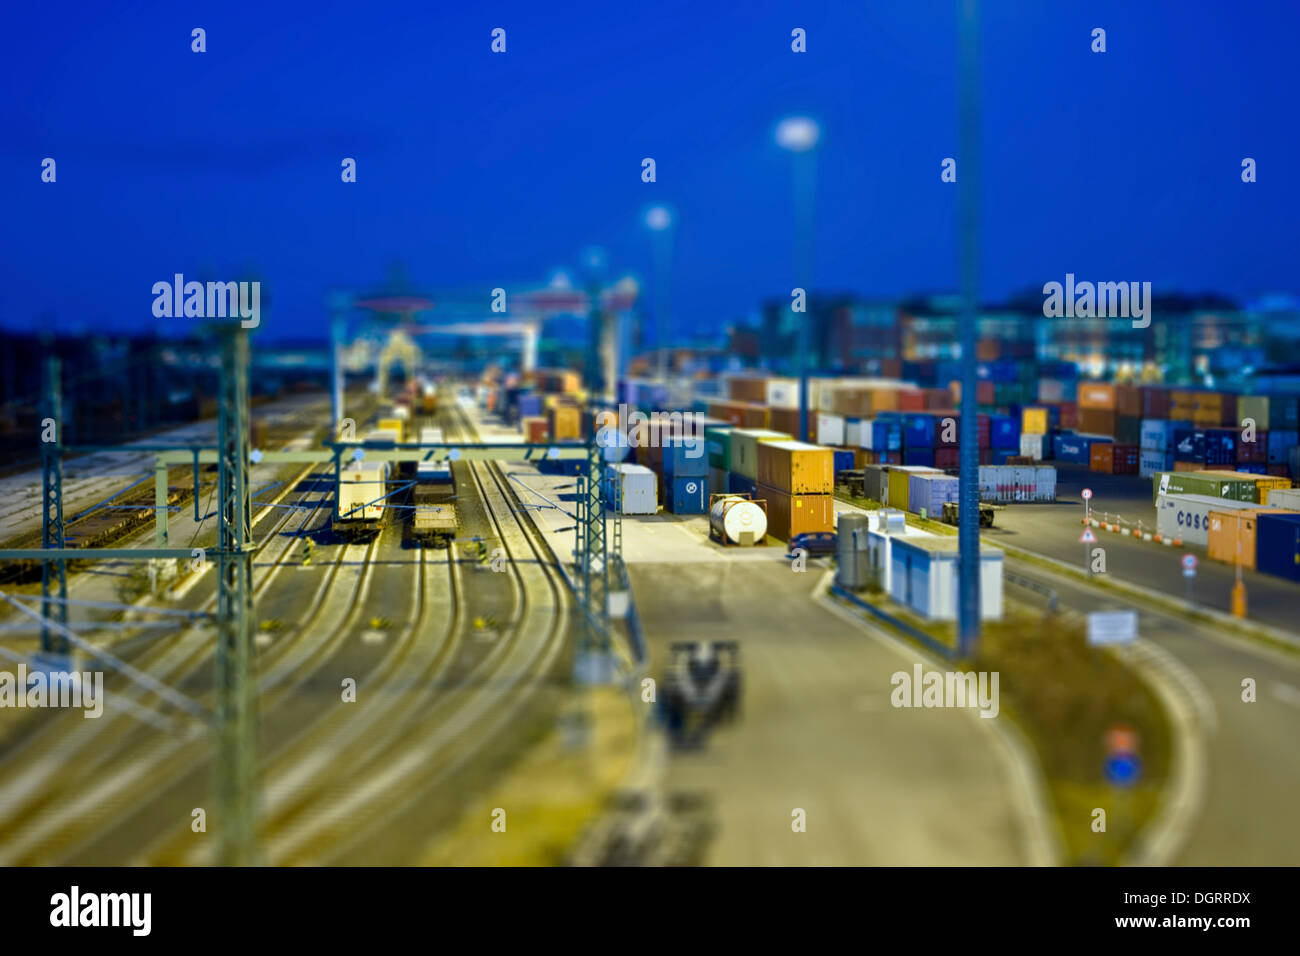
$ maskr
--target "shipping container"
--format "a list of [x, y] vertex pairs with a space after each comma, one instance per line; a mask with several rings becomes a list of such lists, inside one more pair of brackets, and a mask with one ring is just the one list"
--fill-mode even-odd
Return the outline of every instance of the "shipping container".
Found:
[[1165, 419], [1169, 417], [1170, 401], [1170, 392], [1162, 386], [1146, 386], [1139, 388], [1141, 407], [1141, 417], [1147, 419]]
[[1046, 435], [1035, 433], [1022, 433], [1020, 437], [1019, 449], [1020, 455], [1037, 460], [1043, 460]]
[[816, 441], [822, 445], [845, 445], [845, 419], [839, 415], [819, 412], [816, 417]]
[[1266, 505], [1277, 505], [1277, 500], [1272, 496], [1280, 491], [1289, 491], [1291, 487], [1290, 478], [1271, 476], [1262, 473], [1255, 479], [1260, 503]]
[[1152, 478], [1157, 472], [1174, 470], [1175, 464], [1172, 451], [1154, 451], [1145, 449], [1139, 451], [1139, 476], [1143, 478]]
[[1162, 495], [1157, 501], [1157, 531], [1163, 536], [1173, 539], [1181, 539], [1183, 543], [1204, 547], [1208, 545], [1209, 515], [1211, 511], [1258, 511], [1260, 507], [1257, 503], [1234, 501], [1198, 494], [1171, 494]]
[[526, 417], [521, 420], [521, 427], [526, 442], [532, 444], [543, 444], [548, 442], [549, 436], [547, 419], [543, 417]]
[[1268, 463], [1268, 433], [1261, 431], [1249, 436], [1249, 441], [1245, 436], [1239, 437], [1236, 443], [1237, 463]]
[[787, 378], [769, 378], [766, 384], [766, 404], [773, 409], [799, 410], [799, 383], [797, 379]]
[[758, 475], [758, 446], [760, 442], [773, 440], [780, 441], [794, 440], [790, 434], [764, 429], [751, 429], [735, 428], [730, 433], [730, 471], [757, 481]]
[[1287, 430], [1275, 427], [1268, 432], [1267, 443], [1267, 462], [1273, 464], [1289, 464], [1291, 450], [1300, 445], [1300, 437], [1295, 430]]
[[725, 470], [711, 467], [708, 476], [709, 492], [712, 494], [726, 494], [730, 492], [728, 474]]
[[1157, 419], [1143, 419], [1139, 427], [1139, 445], [1143, 450], [1165, 452], [1172, 452], [1177, 442], [1177, 433], [1181, 431], [1188, 432], [1194, 431], [1190, 421]]
[[726, 471], [730, 471], [730, 434], [735, 426], [728, 424], [723, 425], [709, 425], [705, 427], [705, 444], [710, 467]]
[[542, 416], [544, 411], [543, 398], [539, 393], [529, 392], [519, 394], [517, 401], [517, 415], [522, 418]]
[[834, 452], [829, 448], [790, 440], [782, 441], [762, 441], [757, 446], [757, 467], [755, 476], [758, 483], [794, 494], [831, 494], [834, 489]]
[[621, 514], [657, 514], [658, 506], [657, 477], [654, 472], [644, 466], [624, 463], [606, 466], [606, 501], [612, 503], [621, 502]]
[[[940, 470], [955, 469], [960, 467], [960, 455], [958, 447], [936, 447], [933, 451], [933, 467]], [[979, 456], [991, 456], [992, 452], [988, 449], [979, 449]], [[924, 464], [924, 462], [917, 462], [917, 464]]]
[[862, 435], [864, 419], [853, 417], [847, 417], [844, 421], [844, 437], [843, 446], [849, 448], [863, 448], [867, 446], [863, 444]]
[[583, 437], [581, 409], [577, 405], [557, 404], [548, 410], [548, 431], [553, 441], [579, 440]]
[[[891, 543], [890, 564], [890, 595], [892, 599], [930, 620], [956, 620], [959, 578], [958, 545], [956, 536], [927, 537], [915, 536], [895, 537]], [[980, 615], [983, 620], [999, 620], [1002, 616], [1002, 551], [982, 546], [979, 551]]]
[[1090, 445], [1090, 470], [1108, 474], [1139, 474], [1139, 450], [1137, 445], [1105, 442], [1097, 442]]
[[1256, 431], [1266, 431], [1270, 429], [1270, 404], [1268, 396], [1237, 396], [1237, 413], [1239, 420], [1234, 424], [1245, 428], [1248, 419]]
[[878, 418], [874, 420], [863, 420], [861, 434], [862, 439], [861, 447], [879, 452], [897, 452], [902, 450], [902, 422], [896, 419]]
[[1258, 490], [1256, 480], [1249, 476], [1232, 476], [1200, 470], [1190, 471], [1158, 472], [1153, 477], [1153, 501], [1158, 502], [1159, 498], [1166, 495], [1196, 495], [1224, 500], [1258, 504]]
[[909, 506], [910, 480], [911, 474], [924, 473], [943, 474], [932, 467], [914, 466], [890, 466], [887, 472], [888, 478], [888, 489], [885, 503], [892, 507], [906, 511], [913, 510]]
[[1053, 458], [1058, 461], [1072, 464], [1091, 465], [1091, 447], [1094, 443], [1111, 441], [1108, 437], [1102, 436], [1067, 433], [1062, 432], [1053, 436]]
[[1259, 571], [1300, 582], [1300, 514], [1288, 513], [1260, 513], [1256, 527], [1256, 566]]
[[918, 448], [906, 450], [902, 455], [903, 463], [908, 466], [935, 468], [935, 449]]
[[754, 496], [757, 491], [757, 483], [754, 479], [732, 472], [728, 472], [728, 493]]
[[1019, 449], [1020, 423], [1014, 418], [1009, 416], [993, 415], [990, 419], [990, 447], [997, 449]]
[[1048, 408], [1042, 407], [1025, 407], [1021, 413], [1021, 434], [1043, 435], [1049, 431], [1050, 425]]
[[913, 413], [906, 416], [904, 420], [902, 441], [904, 451], [934, 448], [935, 443], [935, 429], [936, 421], [933, 416], [923, 413]]
[[1261, 515], [1286, 513], [1282, 511], [1230, 510], [1210, 510], [1207, 552], [1210, 558], [1236, 565], [1239, 561], [1243, 568], [1254, 570], [1256, 565], [1257, 524]]
[[937, 520], [942, 518], [944, 502], [958, 502], [958, 478], [941, 474], [913, 473], [909, 477], [909, 489], [908, 494], [909, 510], [919, 515]]
[[[775, 408], [770, 409], [768, 428], [774, 431], [785, 433], [795, 436], [799, 430], [799, 411], [795, 409]], [[817, 416], [810, 414], [808, 424], [809, 431], [814, 431]]]
[[889, 470], [886, 466], [869, 464], [863, 466], [864, 478], [864, 497], [882, 504], [886, 504], [888, 500], [888, 478]]
[[1267, 503], [1272, 506], [1300, 512], [1300, 489], [1292, 488], [1275, 488], [1269, 490]]
[[672, 513], [680, 515], [697, 515], [706, 514], [709, 491], [705, 476], [679, 476], [666, 479], [666, 503]]
[[855, 461], [857, 449], [833, 449], [833, 472], [837, 475], [842, 471], [855, 469], [856, 465]]
[[768, 533], [786, 542], [798, 534], [814, 532], [833, 532], [835, 527], [834, 514], [834, 496], [828, 494], [792, 495], [784, 491], [764, 485], [759, 485], [755, 497], [767, 501]]
[[1117, 422], [1117, 413], [1109, 409], [1102, 409], [1080, 405], [1078, 416], [1078, 427], [1080, 431], [1087, 433], [1115, 437]]
[[664, 440], [662, 459], [662, 469], [665, 477], [705, 477], [710, 464], [704, 437], [694, 438], [675, 437]]

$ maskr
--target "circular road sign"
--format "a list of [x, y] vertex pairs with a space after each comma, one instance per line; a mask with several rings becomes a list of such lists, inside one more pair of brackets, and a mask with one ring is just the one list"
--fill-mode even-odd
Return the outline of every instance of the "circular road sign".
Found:
[[1081, 495], [1082, 499], [1086, 501], [1092, 499], [1093, 493], [1091, 489], [1086, 488], [1082, 490]]
[[1197, 568], [1198, 560], [1194, 554], [1188, 553], [1181, 558], [1182, 567], [1186, 570], [1193, 571]]
[[1104, 773], [1108, 781], [1113, 785], [1121, 787], [1131, 786], [1137, 782], [1141, 772], [1141, 761], [1136, 755], [1129, 753], [1117, 753], [1107, 758], [1104, 765]]

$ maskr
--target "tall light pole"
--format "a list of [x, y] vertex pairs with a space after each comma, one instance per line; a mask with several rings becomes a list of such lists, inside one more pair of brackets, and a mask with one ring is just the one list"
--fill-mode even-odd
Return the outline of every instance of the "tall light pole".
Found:
[[667, 343], [669, 284], [672, 248], [672, 232], [675, 224], [672, 212], [667, 206], [657, 205], [646, 210], [645, 222], [652, 234], [652, 247], [655, 277], [654, 307], [655, 311], [655, 341], [658, 354], [657, 374], [660, 384], [666, 384], [668, 371], [667, 364]]
[[959, 164], [958, 180], [960, 273], [962, 312], [960, 339], [962, 362], [959, 438], [959, 652], [967, 658], [973, 654], [980, 636], [980, 594], [978, 458], [976, 352], [979, 305], [979, 189], [982, 180], [979, 150], [980, 122], [979, 4], [977, 0], [958, 0], [959, 57], [958, 126]]
[[[795, 231], [795, 277], [797, 285], [804, 290], [805, 309], [810, 305], [810, 289], [812, 278], [812, 231], [815, 185], [815, 148], [820, 138], [820, 127], [813, 119], [802, 116], [792, 116], [781, 121], [776, 128], [775, 139], [779, 146], [793, 154], [792, 168], [794, 193]], [[796, 317], [797, 358], [796, 362], [799, 381], [799, 440], [805, 440], [809, 437], [808, 424], [809, 399], [808, 392], [808, 314], [805, 310], [803, 318]]]

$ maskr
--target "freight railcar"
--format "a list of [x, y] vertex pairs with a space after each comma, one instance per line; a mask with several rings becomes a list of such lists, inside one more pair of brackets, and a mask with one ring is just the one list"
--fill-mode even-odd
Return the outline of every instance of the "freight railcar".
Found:
[[458, 529], [458, 517], [455, 502], [455, 488], [450, 462], [421, 462], [418, 467], [413, 496], [413, 514], [412, 535], [417, 540], [431, 543], [437, 546], [444, 546], [455, 537]]
[[390, 467], [388, 462], [369, 462], [364, 460], [350, 463], [340, 471], [340, 484], [336, 490], [337, 510], [333, 522], [334, 531], [350, 541], [370, 536], [380, 531], [389, 511], [386, 500]]

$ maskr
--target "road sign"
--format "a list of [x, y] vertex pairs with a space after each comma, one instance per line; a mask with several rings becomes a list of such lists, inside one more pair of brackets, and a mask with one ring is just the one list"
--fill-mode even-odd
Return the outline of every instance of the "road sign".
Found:
[[1117, 753], [1134, 754], [1138, 753], [1138, 736], [1137, 731], [1128, 725], [1120, 724], [1114, 724], [1107, 728], [1104, 737], [1107, 753], [1112, 755]]
[[1138, 615], [1136, 611], [1108, 611], [1092, 612], [1088, 614], [1087, 638], [1089, 645], [1095, 646], [1132, 643], [1138, 637]]
[[1198, 564], [1198, 560], [1194, 554], [1188, 553], [1183, 555], [1181, 562], [1185, 571], [1195, 571]]
[[1086, 501], [1090, 500], [1092, 498], [1093, 494], [1092, 490], [1086, 488], [1082, 490], [1081, 495], [1082, 499]]
[[1085, 529], [1080, 539], [1081, 542], [1086, 544], [1093, 543], [1097, 540], [1090, 527]]
[[1141, 761], [1136, 755], [1127, 753], [1118, 753], [1107, 758], [1104, 764], [1103, 771], [1108, 781], [1115, 786], [1126, 787], [1135, 784], [1141, 773]]

